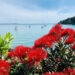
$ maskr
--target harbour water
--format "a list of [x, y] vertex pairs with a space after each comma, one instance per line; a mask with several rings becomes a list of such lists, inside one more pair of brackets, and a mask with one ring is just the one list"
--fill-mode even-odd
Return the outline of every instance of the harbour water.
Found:
[[[35, 40], [39, 38], [45, 34], [49, 32], [48, 31], [52, 28], [54, 24], [50, 24], [48, 25], [0, 25], [0, 35], [4, 36], [6, 33], [7, 32], [9, 32], [13, 35], [14, 39], [13, 39], [11, 47], [13, 47], [13, 48], [18, 45], [31, 46], [33, 46]], [[75, 29], [75, 25], [62, 25], [63, 28], [71, 28]]]

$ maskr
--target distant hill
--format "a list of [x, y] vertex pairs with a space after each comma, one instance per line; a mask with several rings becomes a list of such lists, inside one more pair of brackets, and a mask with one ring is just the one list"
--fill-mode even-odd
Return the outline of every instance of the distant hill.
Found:
[[74, 17], [68, 18], [64, 20], [62, 20], [58, 23], [63, 24], [70, 24], [75, 25], [75, 15]]

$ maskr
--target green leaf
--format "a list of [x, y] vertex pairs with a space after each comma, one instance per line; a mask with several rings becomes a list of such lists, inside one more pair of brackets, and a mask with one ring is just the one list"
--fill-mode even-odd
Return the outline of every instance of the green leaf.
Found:
[[4, 44], [4, 42], [1, 36], [0, 37], [0, 46], [1, 48]]
[[8, 43], [14, 38], [12, 36], [9, 32], [5, 34], [7, 35], [4, 36], [4, 40], [7, 44]]
[[8, 32], [9, 33], [6, 33], [4, 37], [0, 36], [0, 57], [5, 54], [6, 54], [6, 53], [10, 47], [12, 39], [13, 39], [12, 35]]

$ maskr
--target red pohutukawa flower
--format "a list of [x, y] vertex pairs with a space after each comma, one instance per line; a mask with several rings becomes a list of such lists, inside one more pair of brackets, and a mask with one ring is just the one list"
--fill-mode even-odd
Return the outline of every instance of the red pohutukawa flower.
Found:
[[34, 44], [35, 47], [51, 47], [52, 46], [52, 42], [50, 38], [50, 36], [46, 35], [44, 35], [44, 36], [35, 41]]
[[68, 75], [75, 75], [75, 69], [67, 68], [62, 71], [62, 72], [67, 74]]
[[43, 75], [75, 75], [75, 70], [70, 68], [67, 68], [65, 69], [61, 72], [57, 72], [51, 73], [47, 72], [42, 74]]
[[41, 38], [41, 43], [43, 47], [52, 47], [52, 42], [50, 38], [51, 37], [47, 35], [46, 37], [46, 35]]
[[45, 35], [34, 42], [34, 46], [37, 47], [52, 47], [54, 42], [57, 42], [58, 41], [58, 37], [55, 35], [49, 35], [47, 34]]
[[0, 60], [0, 75], [9, 75], [10, 68], [10, 64], [7, 62], [3, 60]]
[[50, 35], [49, 37], [51, 42], [54, 43], [58, 41], [60, 39], [55, 35]]
[[16, 56], [19, 58], [23, 58], [27, 57], [28, 53], [32, 50], [31, 49], [30, 47], [20, 46], [16, 46], [14, 50], [15, 57]]
[[75, 50], [75, 42], [70, 48], [73, 50]]
[[69, 75], [69, 74], [61, 72], [57, 72], [53, 73], [46, 72], [46, 73], [41, 74], [44, 75]]
[[48, 34], [50, 35], [54, 35], [58, 38], [56, 39], [60, 39], [60, 35], [62, 34], [60, 34], [63, 29], [62, 28], [60, 24], [56, 24], [49, 32]]
[[65, 41], [65, 44], [72, 44], [75, 40], [75, 38], [72, 36], [68, 36]]
[[10, 52], [8, 52], [7, 58], [11, 58], [15, 56], [14, 52], [12, 51]]
[[30, 52], [28, 56], [28, 60], [36, 61], [40, 61], [46, 58], [47, 56], [47, 55], [46, 51], [40, 48], [36, 48], [36, 49]]
[[45, 73], [41, 74], [43, 75], [51, 75], [51, 73], [47, 72]]
[[56, 42], [61, 39], [61, 33], [62, 29], [60, 24], [56, 24], [49, 32], [49, 33], [40, 38], [34, 42], [34, 47], [52, 47], [54, 42]]
[[40, 37], [39, 39], [35, 40], [34, 44], [34, 48], [37, 47], [41, 47], [42, 46], [42, 42]]
[[61, 33], [61, 37], [62, 36], [74, 35], [74, 30], [70, 28], [65, 28], [67, 29], [63, 29]]
[[49, 32], [50, 35], [54, 35], [54, 34], [58, 35], [58, 33], [60, 33], [62, 29], [62, 28], [60, 24], [56, 24]]

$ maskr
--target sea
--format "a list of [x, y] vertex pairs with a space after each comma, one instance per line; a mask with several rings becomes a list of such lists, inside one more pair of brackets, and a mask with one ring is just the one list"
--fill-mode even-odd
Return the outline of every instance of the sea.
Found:
[[[30, 46], [30, 47], [34, 45], [34, 41], [39, 38], [48, 33], [49, 31], [55, 24], [29, 24], [25, 25], [27, 24], [20, 25], [16, 24], [18, 25], [13, 24], [15, 25], [9, 24], [11, 25], [0, 25], [0, 35], [3, 36], [8, 32], [10, 32], [14, 38], [12, 41], [11, 48], [13, 48], [17, 46], [18, 45]], [[75, 25], [62, 25], [62, 28], [71, 28], [75, 30]]]

